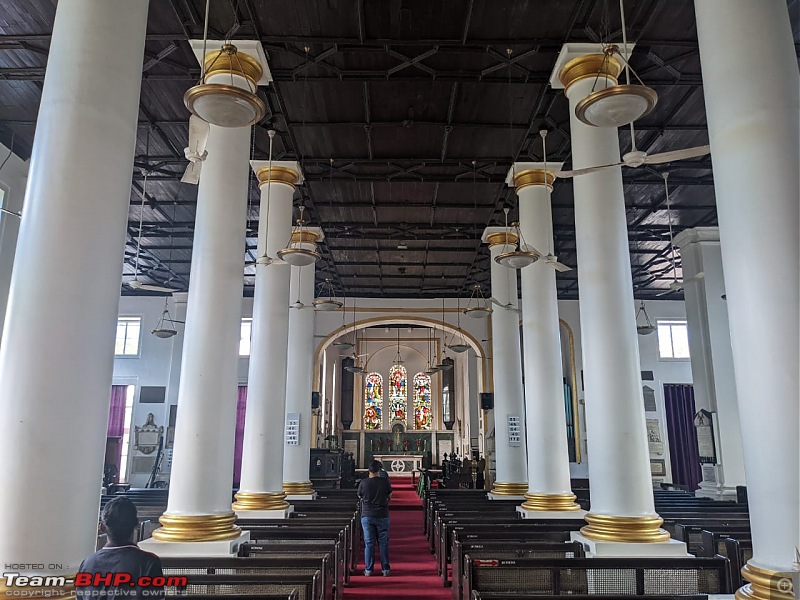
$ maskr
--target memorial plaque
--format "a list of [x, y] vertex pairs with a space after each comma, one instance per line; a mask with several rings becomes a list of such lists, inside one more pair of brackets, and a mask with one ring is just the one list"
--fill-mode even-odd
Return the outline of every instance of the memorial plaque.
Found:
[[648, 440], [649, 452], [651, 455], [662, 456], [664, 455], [664, 446], [661, 435], [658, 419], [647, 419], [646, 421]]
[[649, 386], [645, 385], [643, 388], [643, 395], [645, 411], [650, 412], [656, 412], [657, 408], [655, 390]]
[[508, 429], [508, 443], [510, 447], [517, 447], [521, 445], [521, 420], [519, 416], [515, 415], [507, 415]]
[[300, 413], [287, 413], [286, 418], [286, 424], [285, 439], [286, 445], [293, 445], [295, 446], [299, 445], [300, 423]]
[[716, 456], [713, 426], [712, 413], [703, 409], [696, 413], [694, 420], [694, 425], [696, 429], [700, 462], [708, 464], [716, 464]]
[[449, 455], [452, 454], [452, 440], [438, 440], [438, 455], [437, 460], [440, 464], [443, 459], [445, 454]]

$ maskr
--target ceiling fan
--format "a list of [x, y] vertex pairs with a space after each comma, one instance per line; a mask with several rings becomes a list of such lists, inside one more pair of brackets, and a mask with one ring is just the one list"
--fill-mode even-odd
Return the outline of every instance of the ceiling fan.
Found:
[[520, 312], [520, 310], [517, 306], [510, 302], [506, 304], [501, 303], [500, 301], [493, 297], [490, 298], [492, 303], [501, 308], [511, 311], [516, 312]]
[[[621, 162], [599, 166], [589, 167], [568, 171], [557, 171], [554, 176], [561, 178], [569, 178], [624, 166], [632, 168], [637, 168], [644, 165], [662, 164], [680, 160], [700, 157], [710, 153], [710, 146], [707, 145], [649, 155], [645, 152], [636, 148], [634, 135], [632, 130], [632, 150], [623, 155]], [[633, 131], [633, 123], [630, 127]]]
[[203, 161], [207, 158], [208, 153], [206, 147], [210, 130], [210, 125], [199, 117], [191, 114], [189, 121], [188, 133], [189, 133], [188, 145], [184, 150], [185, 156], [189, 163], [181, 179], [181, 183], [186, 183], [194, 185], [198, 185]]
[[[170, 294], [179, 290], [163, 286], [143, 283], [138, 280], [139, 268], [139, 260], [141, 252], [141, 245], [143, 225], [143, 220], [144, 206], [146, 195], [146, 189], [149, 172], [145, 171], [142, 185], [141, 194], [139, 225], [137, 240], [133, 280], [126, 283], [131, 289], [136, 290], [157, 292]], [[149, 157], [149, 130], [146, 152]]]
[[677, 273], [677, 262], [673, 234], [672, 220], [669, 189], [668, 184], [668, 173], [664, 172], [662, 176], [664, 180], [665, 190], [665, 195], [668, 218], [673, 279], [667, 290], [657, 295], [659, 297], [675, 292], [683, 290], [687, 284], [701, 280], [704, 276], [704, 272], [699, 272], [689, 279], [678, 280]]

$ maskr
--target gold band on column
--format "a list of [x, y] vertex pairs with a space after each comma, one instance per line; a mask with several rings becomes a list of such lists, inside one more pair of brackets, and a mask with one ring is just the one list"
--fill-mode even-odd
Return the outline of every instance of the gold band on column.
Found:
[[288, 185], [294, 189], [300, 177], [298, 172], [291, 168], [283, 166], [274, 166], [270, 167], [264, 167], [258, 170], [256, 174], [260, 187], [269, 183], [279, 183]]
[[[48, 585], [32, 587], [33, 586], [5, 586], [5, 579], [0, 579], [0, 598], [12, 597], [37, 599], [44, 598], [62, 600], [75, 600], [77, 597], [75, 585]], [[66, 575], [62, 576], [52, 575], [44, 575], [45, 582], [51, 577], [63, 577], [66, 579], [74, 579], [74, 575]]]
[[310, 495], [314, 493], [313, 484], [309, 481], [307, 482], [283, 482], [283, 490], [286, 495]]
[[493, 488], [490, 493], [496, 495], [519, 496], [523, 496], [527, 493], [528, 487], [528, 483], [523, 483], [495, 482]]
[[152, 532], [153, 539], [168, 542], [193, 542], [222, 541], [237, 538], [241, 533], [240, 528], [234, 524], [238, 518], [234, 512], [212, 515], [178, 515], [162, 514], [159, 520], [162, 526]]
[[551, 170], [537, 169], [528, 169], [517, 173], [514, 177], [513, 183], [517, 192], [526, 187], [531, 186], [547, 186], [552, 192], [555, 175]]
[[754, 566], [748, 562], [741, 570], [742, 577], [749, 583], [736, 591], [735, 596], [737, 600], [753, 599], [760, 600], [790, 600], [794, 597], [792, 589], [792, 573], [774, 571]]
[[285, 500], [286, 494], [282, 492], [244, 492], [240, 491], [235, 494], [235, 501], [232, 505], [232, 510], [282, 510], [288, 508], [289, 504]]
[[650, 543], [665, 542], [670, 539], [669, 533], [659, 527], [663, 524], [663, 519], [658, 516], [648, 516], [628, 517], [587, 513], [585, 519], [588, 524], [579, 530], [586, 538], [597, 541], [603, 541], [637, 543]]
[[521, 506], [524, 509], [534, 511], [572, 511], [581, 510], [581, 507], [575, 503], [576, 496], [570, 493], [566, 494], [554, 494], [526, 493], [524, 497], [525, 499]]

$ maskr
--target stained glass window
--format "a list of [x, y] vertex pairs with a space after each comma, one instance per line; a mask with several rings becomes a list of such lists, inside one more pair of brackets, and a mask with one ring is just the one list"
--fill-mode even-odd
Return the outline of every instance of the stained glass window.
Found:
[[381, 375], [373, 372], [368, 374], [365, 379], [364, 425], [364, 429], [382, 429], [383, 390], [383, 379]]
[[405, 423], [407, 415], [407, 372], [405, 366], [396, 364], [391, 367], [390, 372], [390, 386], [389, 395], [392, 423], [400, 422]]
[[431, 380], [430, 376], [424, 373], [417, 373], [414, 378], [414, 429], [425, 430], [430, 430], [432, 426], [431, 399]]

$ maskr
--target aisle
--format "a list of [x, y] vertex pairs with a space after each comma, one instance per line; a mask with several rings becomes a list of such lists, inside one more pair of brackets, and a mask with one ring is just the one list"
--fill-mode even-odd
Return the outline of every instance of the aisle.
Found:
[[451, 596], [450, 588], [444, 588], [436, 570], [435, 560], [429, 549], [422, 529], [423, 521], [422, 502], [409, 481], [395, 483], [390, 509], [390, 550], [391, 576], [385, 578], [381, 575], [378, 549], [375, 550], [377, 575], [364, 577], [363, 547], [359, 551], [358, 570], [351, 578], [350, 585], [345, 588], [344, 599], [406, 598], [440, 600], [449, 600]]

